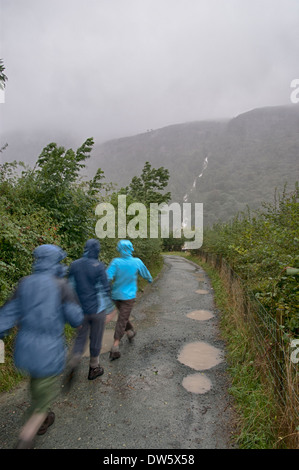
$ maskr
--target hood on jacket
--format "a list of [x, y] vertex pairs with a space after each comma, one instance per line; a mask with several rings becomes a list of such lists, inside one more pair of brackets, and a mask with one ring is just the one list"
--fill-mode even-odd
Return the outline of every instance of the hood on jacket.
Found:
[[83, 256], [88, 258], [97, 259], [99, 255], [101, 247], [100, 246], [100, 242], [96, 239], [89, 239], [86, 243], [84, 247], [84, 251]]
[[132, 256], [132, 252], [134, 251], [134, 249], [131, 241], [127, 240], [120, 240], [118, 243], [117, 247], [117, 251], [121, 254], [122, 257], [127, 257]]
[[55, 245], [48, 244], [44, 244], [37, 247], [33, 252], [34, 259], [33, 268], [33, 272], [48, 271], [53, 271], [54, 274], [58, 268], [58, 264], [68, 255], [61, 248]]

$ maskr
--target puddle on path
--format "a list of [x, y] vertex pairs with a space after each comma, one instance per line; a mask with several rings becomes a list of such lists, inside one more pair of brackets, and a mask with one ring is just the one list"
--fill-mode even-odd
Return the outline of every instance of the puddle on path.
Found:
[[188, 376], [184, 378], [182, 384], [184, 388], [188, 391], [192, 393], [199, 394], [203, 394], [209, 391], [210, 390], [212, 385], [210, 379], [203, 374], [194, 374]]
[[222, 353], [219, 349], [212, 346], [207, 343], [203, 342], [193, 342], [185, 345], [181, 351], [178, 356], [178, 360], [182, 363], [196, 370], [204, 370], [209, 369], [223, 361]]
[[204, 321], [214, 317], [214, 314], [211, 312], [207, 310], [197, 310], [191, 312], [186, 315], [187, 317], [195, 320]]
[[210, 292], [208, 291], [203, 289], [200, 289], [196, 290], [196, 293], [203, 294], [207, 294]]

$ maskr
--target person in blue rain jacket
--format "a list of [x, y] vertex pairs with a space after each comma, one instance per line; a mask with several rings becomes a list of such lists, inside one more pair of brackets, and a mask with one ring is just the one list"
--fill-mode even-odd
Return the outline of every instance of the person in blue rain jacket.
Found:
[[17, 326], [17, 332], [14, 350], [14, 360], [16, 367], [27, 374], [30, 379], [31, 406], [28, 412], [29, 417], [20, 433], [17, 448], [31, 448], [36, 434], [43, 434], [54, 421], [56, 415], [49, 409], [57, 396], [59, 387], [58, 377], [64, 369], [66, 357], [66, 348], [64, 334], [64, 327], [67, 322], [75, 328], [80, 326], [83, 320], [83, 313], [77, 297], [70, 285], [63, 277], [63, 271], [59, 263], [66, 257], [66, 253], [59, 247], [54, 245], [40, 245], [33, 252], [34, 260], [32, 274], [21, 279], [18, 284], [12, 296], [0, 309], [0, 339], [9, 333], [12, 327]]
[[133, 325], [129, 320], [130, 315], [136, 298], [138, 286], [137, 287], [138, 274], [150, 283], [153, 281], [152, 276], [140, 258], [132, 256], [134, 249], [130, 240], [120, 240], [117, 245], [117, 249], [121, 257], [114, 258], [109, 265], [107, 269], [108, 280], [113, 282], [112, 287], [112, 298], [119, 312], [118, 319], [116, 323], [114, 335], [114, 343], [110, 352], [110, 359], [113, 360], [120, 357], [119, 345], [122, 337], [126, 333], [130, 342], [136, 334]]
[[84, 246], [83, 256], [71, 263], [68, 277], [77, 294], [84, 313], [84, 319], [82, 327], [79, 331], [73, 347], [72, 354], [69, 364], [69, 370], [66, 376], [65, 383], [68, 389], [75, 374], [81, 358], [83, 354], [89, 331], [90, 341], [89, 346], [90, 358], [88, 379], [92, 380], [100, 376], [104, 373], [104, 369], [99, 365], [99, 357], [106, 320], [106, 314], [110, 311], [115, 308], [110, 296], [111, 292], [110, 284], [107, 278], [105, 264], [98, 259], [101, 247], [98, 239], [89, 239]]

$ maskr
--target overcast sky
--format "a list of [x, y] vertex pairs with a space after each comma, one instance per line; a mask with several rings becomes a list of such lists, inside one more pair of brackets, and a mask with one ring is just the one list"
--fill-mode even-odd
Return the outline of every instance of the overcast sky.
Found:
[[98, 142], [129, 135], [133, 135], [172, 124], [190, 121], [231, 117], [257, 107], [290, 104], [290, 82], [299, 76], [299, 0], [0, 0], [0, 56], [4, 61], [8, 78], [4, 104], [0, 104], [0, 112], [2, 141], [8, 131], [21, 131], [33, 136], [38, 132], [75, 134], [80, 142], [91, 136]]

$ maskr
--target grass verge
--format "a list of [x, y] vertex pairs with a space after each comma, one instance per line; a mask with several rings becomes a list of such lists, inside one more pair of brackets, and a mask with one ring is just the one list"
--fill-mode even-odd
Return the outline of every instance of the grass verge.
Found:
[[[155, 279], [160, 273], [163, 267], [164, 261], [163, 263], [163, 258], [164, 257], [160, 256], [161, 257], [152, 264], [148, 266], [147, 267], [150, 272], [153, 279]], [[144, 288], [148, 285], [148, 281], [140, 277], [138, 279], [138, 292], [143, 292]]]

